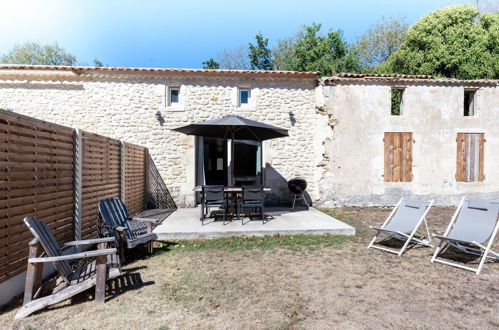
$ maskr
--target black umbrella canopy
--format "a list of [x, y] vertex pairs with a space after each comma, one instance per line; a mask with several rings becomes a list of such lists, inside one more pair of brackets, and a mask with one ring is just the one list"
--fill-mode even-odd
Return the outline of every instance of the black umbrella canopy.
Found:
[[255, 121], [234, 115], [229, 115], [218, 119], [200, 122], [173, 129], [175, 131], [190, 135], [228, 139], [261, 141], [288, 136], [288, 130], [271, 125]]

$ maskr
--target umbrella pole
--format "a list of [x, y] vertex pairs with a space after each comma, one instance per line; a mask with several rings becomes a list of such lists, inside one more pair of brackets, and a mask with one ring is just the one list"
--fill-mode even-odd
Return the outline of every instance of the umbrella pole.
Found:
[[234, 143], [234, 138], [235, 134], [234, 129], [232, 129], [231, 144], [231, 173], [232, 171], [231, 179], [231, 185], [234, 186], [235, 186], [235, 160], [234, 147], [235, 141]]

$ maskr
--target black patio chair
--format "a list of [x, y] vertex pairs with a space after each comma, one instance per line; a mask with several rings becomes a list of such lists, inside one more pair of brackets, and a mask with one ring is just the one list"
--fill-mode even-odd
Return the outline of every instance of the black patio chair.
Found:
[[[264, 191], [263, 186], [259, 185], [243, 185], [241, 198], [237, 204], [237, 214], [239, 219], [245, 209], [251, 209], [251, 211], [256, 213], [258, 209], [263, 223], [265, 221], [264, 212]], [[251, 212], [249, 216], [251, 220]], [[243, 225], [245, 220], [242, 220]]]
[[221, 209], [223, 218], [224, 225], [227, 217], [228, 205], [228, 201], [226, 198], [223, 185], [203, 185], [201, 193], [201, 221], [203, 226], [206, 217], [209, 212], [210, 208], [216, 207]]

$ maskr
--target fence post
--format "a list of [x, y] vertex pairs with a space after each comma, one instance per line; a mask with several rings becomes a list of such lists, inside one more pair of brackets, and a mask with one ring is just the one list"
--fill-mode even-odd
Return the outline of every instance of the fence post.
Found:
[[125, 201], [125, 193], [126, 195], [125, 188], [125, 143], [124, 141], [120, 141], [120, 199], [124, 201]]
[[82, 214], [82, 150], [83, 146], [82, 141], [82, 132], [80, 129], [76, 129], [74, 134], [74, 178], [75, 176], [74, 184], [74, 222], [74, 240], [81, 240]]
[[144, 210], [148, 209], [147, 203], [148, 199], [149, 179], [148, 175], [149, 173], [149, 157], [148, 148], [145, 148], [144, 151], [144, 189], [143, 200]]

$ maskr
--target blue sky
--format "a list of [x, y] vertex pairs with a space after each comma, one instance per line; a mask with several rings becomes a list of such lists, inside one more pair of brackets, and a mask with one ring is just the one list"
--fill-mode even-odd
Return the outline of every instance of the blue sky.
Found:
[[14, 44], [29, 41], [44, 43], [57, 43], [75, 55], [82, 64], [91, 64], [95, 57], [110, 66], [197, 68], [202, 67], [202, 62], [217, 55], [224, 49], [231, 49], [254, 40], [255, 33], [261, 32], [272, 44], [295, 33], [301, 24], [323, 23], [323, 31], [341, 29], [347, 42], [353, 41], [384, 16], [405, 16], [409, 24], [417, 22], [425, 13], [460, 2], [455, 0], [351, 0], [347, 1], [281, 0], [232, 1], [226, 0], [199, 1], [189, 0], [137, 1], [119, 0], [30, 0], [0, 0], [0, 29], [3, 33], [0, 39], [0, 54], [6, 53]]

